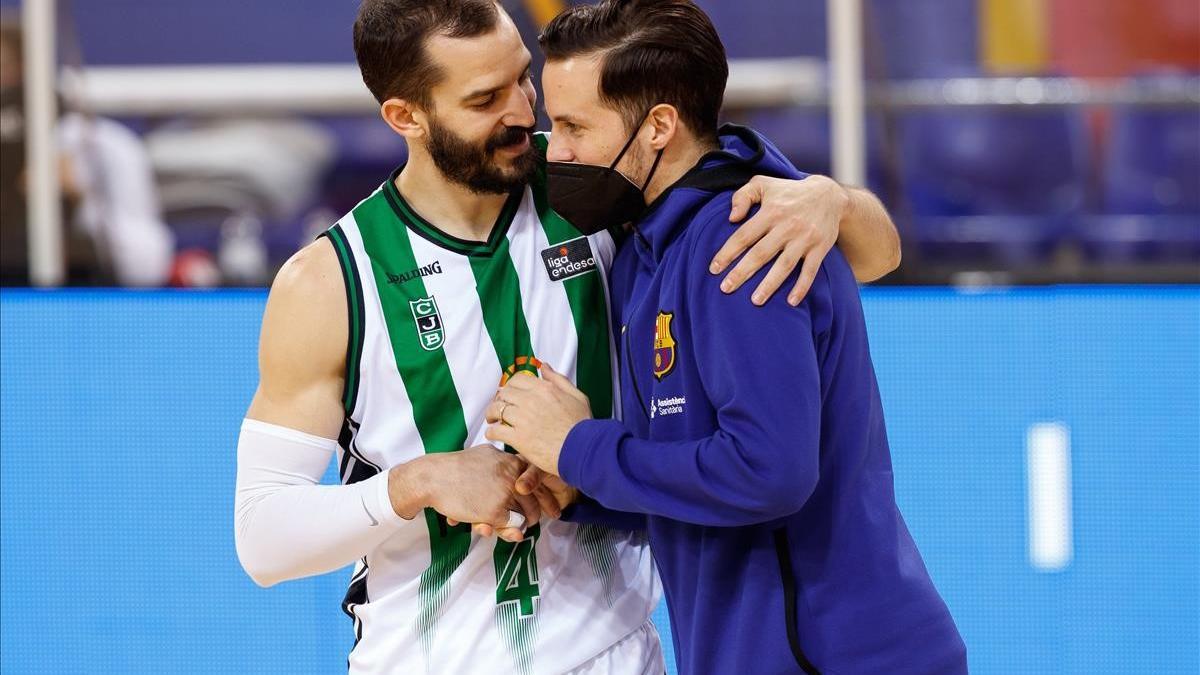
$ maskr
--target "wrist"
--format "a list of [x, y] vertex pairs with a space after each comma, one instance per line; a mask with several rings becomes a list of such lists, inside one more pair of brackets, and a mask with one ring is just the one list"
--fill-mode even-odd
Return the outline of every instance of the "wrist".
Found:
[[843, 186], [839, 183], [831, 178], [826, 177], [831, 187], [831, 197], [837, 205], [838, 220], [840, 229], [840, 225], [850, 219], [853, 209], [853, 200], [851, 190]]
[[393, 467], [389, 470], [388, 483], [388, 494], [392, 507], [396, 514], [407, 520], [411, 520], [425, 508], [432, 506], [431, 500], [430, 480], [432, 473], [427, 469], [431, 456], [423, 456], [416, 459]]
[[584, 491], [588, 489], [587, 480], [589, 472], [583, 467], [589, 463], [596, 446], [615, 447], [616, 443], [607, 434], [615, 423], [616, 428], [623, 431], [624, 426], [614, 420], [584, 420], [574, 425], [569, 431], [561, 446], [557, 459], [557, 473], [565, 483]]

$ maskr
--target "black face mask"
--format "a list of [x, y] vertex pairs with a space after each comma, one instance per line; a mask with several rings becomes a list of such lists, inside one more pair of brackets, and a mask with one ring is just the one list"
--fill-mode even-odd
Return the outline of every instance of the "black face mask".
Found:
[[605, 166], [560, 162], [547, 162], [548, 198], [550, 206], [583, 234], [590, 235], [637, 220], [647, 208], [644, 193], [662, 158], [663, 150], [660, 150], [643, 185], [639, 188], [615, 168], [636, 138], [640, 126], [630, 137], [610, 166]]

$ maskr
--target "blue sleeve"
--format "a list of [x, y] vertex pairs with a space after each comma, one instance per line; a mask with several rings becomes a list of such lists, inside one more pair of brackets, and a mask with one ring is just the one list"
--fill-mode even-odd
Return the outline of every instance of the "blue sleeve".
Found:
[[561, 520], [581, 524], [589, 524], [600, 525], [619, 530], [646, 530], [646, 518], [644, 514], [613, 510], [605, 507], [590, 497], [581, 494], [580, 499], [566, 508], [562, 513]]
[[787, 304], [785, 293], [777, 293], [764, 307], [754, 307], [749, 297], [766, 270], [729, 296], [719, 290], [720, 277], [708, 273], [706, 265], [724, 241], [728, 226], [728, 209], [692, 226], [705, 228], [696, 234], [683, 281], [687, 287], [682, 343], [694, 352], [705, 394], [716, 412], [717, 432], [710, 436], [690, 441], [666, 442], [637, 439], [616, 420], [588, 420], [576, 425], [569, 434], [560, 457], [559, 468], [562, 477], [609, 508], [643, 513], [706, 526], [740, 526], [765, 522], [797, 512], [806, 502], [818, 480], [821, 410], [821, 387], [816, 348], [818, 333], [829, 321], [830, 293], [827, 274], [819, 273], [811, 292], [797, 309]]

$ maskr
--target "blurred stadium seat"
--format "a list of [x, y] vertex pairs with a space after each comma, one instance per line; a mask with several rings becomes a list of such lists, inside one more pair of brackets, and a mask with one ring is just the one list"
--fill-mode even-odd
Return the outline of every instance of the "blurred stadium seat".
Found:
[[[750, 125], [770, 139], [799, 170], [809, 173], [830, 175], [831, 171], [829, 114], [826, 110], [815, 108], [784, 108], [753, 111], [738, 121]], [[868, 113], [866, 122], [867, 160], [867, 187], [878, 194], [885, 194], [885, 147], [882, 115]]]
[[1200, 216], [1200, 110], [1161, 109], [1138, 107], [1116, 107], [1113, 111], [1103, 170], [1104, 205], [1106, 213], [1169, 214]]
[[1112, 262], [1200, 260], [1200, 110], [1119, 106], [1114, 108], [1108, 124], [1104, 158], [1101, 164], [1100, 199], [1103, 214], [1082, 219], [1076, 223], [1074, 235], [1086, 257], [1095, 260]]
[[1040, 109], [949, 109], [906, 112], [900, 116], [900, 160], [908, 205], [911, 209], [917, 244], [923, 253], [935, 258], [993, 258], [1012, 263], [1034, 262], [1050, 255], [1073, 219], [1081, 213], [1084, 202], [1087, 153], [1082, 119], [1075, 110]]

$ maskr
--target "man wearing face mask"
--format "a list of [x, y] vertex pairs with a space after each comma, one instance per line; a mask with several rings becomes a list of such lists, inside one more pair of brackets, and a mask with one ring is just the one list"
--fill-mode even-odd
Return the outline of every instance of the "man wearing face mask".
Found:
[[[484, 411], [501, 384], [534, 378], [542, 361], [551, 362], [588, 393], [594, 417], [611, 416], [615, 391], [605, 278], [617, 244], [608, 232], [586, 233], [552, 211], [546, 185], [543, 137], [533, 134], [535, 95], [527, 52], [510, 17], [492, 0], [363, 0], [354, 29], [355, 51], [364, 81], [379, 102], [382, 120], [408, 143], [408, 159], [380, 187], [280, 270], [267, 301], [260, 345], [260, 382], [239, 435], [234, 539], [241, 564], [257, 583], [267, 586], [356, 564], [343, 607], [353, 621], [356, 640], [348, 660], [351, 673], [661, 673], [664, 664], [650, 614], [657, 602], [657, 584], [643, 534], [556, 520], [565, 490], [549, 491], [523, 460], [486, 442]], [[851, 219], [843, 223], [871, 270], [887, 265], [888, 251], [862, 232], [880, 223]], [[821, 194], [820, 187], [789, 180], [782, 197]], [[342, 485], [317, 485], [335, 456]], [[466, 522], [501, 531], [500, 539], [477, 537]], [[790, 236], [765, 242], [773, 254], [792, 245]], [[809, 204], [804, 217], [820, 217]]]
[[512, 379], [489, 408], [487, 438], [515, 448], [524, 459], [576, 487], [583, 494], [567, 518], [581, 521], [643, 516], [668, 601], [680, 673], [966, 673], [965, 647], [896, 506], [886, 432], [854, 274], [839, 250], [826, 257], [807, 296], [797, 308], [777, 297], [754, 309], [743, 291], [729, 296], [705, 269], [722, 244], [736, 189], [756, 174], [804, 177], [753, 130], [716, 124], [728, 71], [722, 44], [707, 17], [688, 0], [605, 0], [594, 6], [577, 6], [555, 19], [544, 31], [546, 110], [555, 126], [548, 150], [551, 202], [559, 212], [594, 228], [632, 220], [633, 235], [612, 264], [611, 285], [619, 351], [622, 421], [590, 419], [589, 398], [566, 378], [544, 368], [543, 378]]

